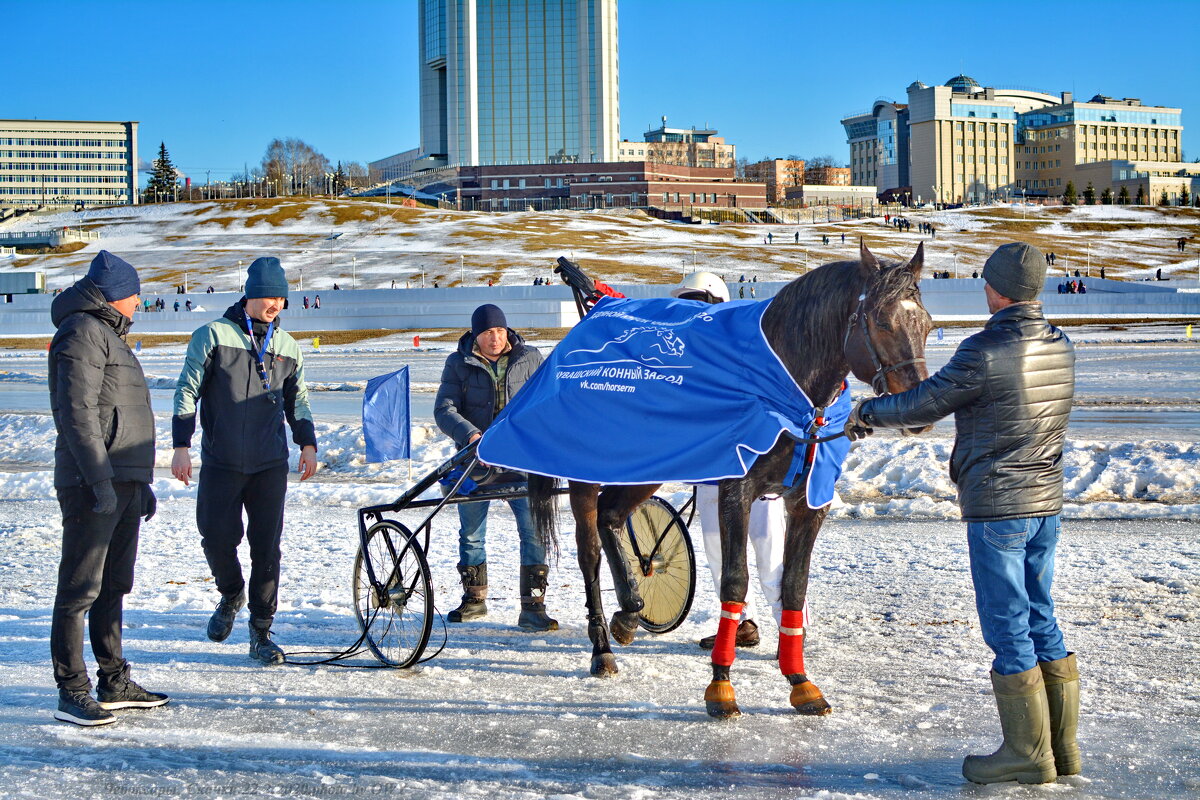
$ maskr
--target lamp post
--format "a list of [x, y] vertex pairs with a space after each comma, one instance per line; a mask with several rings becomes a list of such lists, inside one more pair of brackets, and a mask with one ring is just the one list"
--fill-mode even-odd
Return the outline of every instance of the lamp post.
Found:
[[356, 256], [352, 256], [352, 288], [356, 288]]
[[465, 256], [460, 253], [460, 286], [464, 284], [464, 270]]
[[958, 278], [957, 261], [957, 254], [956, 250], [953, 254], [953, 261], [954, 275], [956, 279]]

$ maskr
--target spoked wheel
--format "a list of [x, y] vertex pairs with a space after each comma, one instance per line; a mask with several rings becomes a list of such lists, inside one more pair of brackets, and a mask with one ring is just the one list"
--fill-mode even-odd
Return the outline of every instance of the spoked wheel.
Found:
[[687, 618], [694, 596], [696, 572], [694, 551], [686, 525], [673, 506], [655, 495], [642, 503], [633, 513], [626, 524], [627, 537], [621, 539], [638, 579], [638, 589], [645, 603], [638, 622], [645, 630], [658, 634], [674, 630]]
[[412, 666], [419, 660], [429, 641], [434, 613], [432, 580], [423, 550], [410, 531], [398, 523], [384, 520], [368, 529], [365, 540], [355, 558], [353, 570], [353, 596], [355, 612], [367, 646], [382, 663], [400, 668]]

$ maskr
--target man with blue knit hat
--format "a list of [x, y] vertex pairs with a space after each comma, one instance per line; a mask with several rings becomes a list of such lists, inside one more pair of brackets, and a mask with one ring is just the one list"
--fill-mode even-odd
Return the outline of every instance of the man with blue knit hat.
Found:
[[[544, 359], [536, 348], [526, 345], [520, 335], [508, 327], [504, 312], [493, 304], [483, 304], [472, 313], [472, 329], [461, 336], [456, 350], [446, 360], [436, 398], [434, 415], [436, 424], [461, 449], [478, 440], [511, 398], [535, 372]], [[458, 569], [464, 592], [460, 605], [448, 613], [449, 622], [458, 623], [485, 616], [488, 585], [485, 539], [489, 502], [458, 503], [460, 522]], [[548, 579], [545, 549], [535, 530], [526, 497], [507, 501], [514, 515], [520, 539], [520, 582], [521, 604], [518, 627], [533, 631], [557, 630], [559, 624], [546, 614], [544, 602]]]
[[[117, 256], [103, 250], [93, 259], [87, 275], [54, 299], [50, 312], [56, 331], [49, 350], [48, 379], [51, 407], [57, 431], [54, 483], [63, 518], [62, 549], [50, 635], [51, 655], [60, 698], [54, 718], [86, 727], [115, 723], [114, 709], [157, 707], [169, 702], [166, 695], [147, 691], [129, 678], [130, 665], [122, 656], [122, 599], [132, 588], [140, 522], [155, 515], [156, 499], [151, 489], [154, 461], [154, 420], [142, 367], [124, 340], [139, 302], [140, 281], [135, 268]], [[83, 656], [83, 626], [87, 615], [92, 650], [99, 665], [97, 699], [93, 699]]]
[[[266, 665], [284, 662], [284, 653], [271, 639], [271, 628], [277, 605], [282, 529], [289, 456], [284, 428], [285, 420], [301, 450], [298, 467], [302, 481], [316, 473], [316, 438], [303, 371], [303, 358], [297, 343], [280, 325], [279, 314], [285, 308], [289, 286], [278, 258], [262, 257], [251, 263], [245, 283], [245, 295], [221, 316], [193, 333], [174, 397], [172, 474], [187, 485], [192, 477], [190, 448], [196, 425], [197, 405], [202, 428], [201, 469], [197, 497], [197, 522], [205, 555], [221, 598], [206, 630], [209, 638], [220, 643], [229, 637], [238, 611], [248, 603], [250, 615], [250, 657]], [[251, 570], [249, 583], [245, 582], [236, 551], [244, 535], [250, 544]]]

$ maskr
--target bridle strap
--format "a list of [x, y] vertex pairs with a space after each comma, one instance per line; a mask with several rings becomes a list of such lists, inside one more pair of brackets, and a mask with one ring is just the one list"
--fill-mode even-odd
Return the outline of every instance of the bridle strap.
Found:
[[915, 358], [893, 364], [886, 367], [882, 365], [868, 327], [864, 305], [867, 294], [865, 290], [859, 296], [857, 305], [849, 320], [843, 344], [843, 352], [846, 351], [851, 332], [857, 323], [861, 330], [863, 341], [875, 371], [871, 381], [871, 387], [877, 396], [889, 394], [886, 385], [886, 377], [889, 373], [910, 365], [925, 362], [925, 358]]

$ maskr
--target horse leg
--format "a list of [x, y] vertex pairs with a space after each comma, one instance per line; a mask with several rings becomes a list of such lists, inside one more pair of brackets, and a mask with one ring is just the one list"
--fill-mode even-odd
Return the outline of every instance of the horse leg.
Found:
[[611, 571], [620, 610], [614, 613], [610, 625], [613, 637], [621, 646], [633, 643], [639, 623], [639, 613], [645, 605], [640, 595], [636, 570], [640, 572], [641, 566], [632, 564], [626, 549], [617, 536], [634, 510], [657, 490], [658, 485], [637, 486], [609, 486], [602, 491], [598, 500], [597, 525], [600, 541]]
[[719, 486], [718, 503], [722, 553], [721, 602], [721, 614], [716, 639], [711, 656], [713, 678], [705, 692], [707, 714], [716, 718], [732, 718], [741, 714], [730, 678], [730, 671], [736, 655], [735, 642], [748, 588], [747, 545], [748, 518], [753, 497], [744, 481], [725, 481]]
[[783, 613], [780, 628], [779, 662], [781, 671], [791, 686], [790, 702], [799, 714], [819, 716], [831, 713], [831, 707], [818, 687], [808, 678], [804, 662], [804, 621], [803, 610], [806, 596], [812, 550], [827, 509], [808, 509], [804, 495], [787, 497], [789, 515], [785, 543], [784, 571], [782, 586]]
[[600, 545], [596, 527], [596, 510], [599, 487], [593, 484], [584, 484], [571, 482], [569, 486], [570, 502], [576, 525], [576, 537], [579, 566], [584, 579], [589, 639], [593, 646], [590, 673], [595, 676], [604, 677], [617, 674], [618, 668], [609, 643], [609, 631], [606, 624], [600, 591], [599, 569], [600, 561]]

